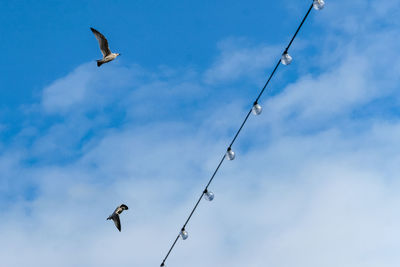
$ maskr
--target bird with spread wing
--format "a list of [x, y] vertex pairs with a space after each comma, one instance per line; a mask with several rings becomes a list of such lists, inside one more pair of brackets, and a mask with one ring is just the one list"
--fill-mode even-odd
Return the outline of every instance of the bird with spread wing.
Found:
[[109, 220], [113, 220], [115, 225], [120, 232], [121, 232], [121, 226], [120, 219], [119, 215], [125, 210], [128, 210], [128, 208], [125, 204], [121, 204], [121, 205], [117, 207], [113, 213], [106, 219]]
[[109, 62], [113, 60], [118, 56], [122, 54], [118, 53], [112, 53], [109, 47], [107, 39], [100, 32], [93, 28], [90, 28], [93, 33], [98, 41], [100, 48], [101, 51], [103, 55], [103, 58], [99, 60], [97, 60], [97, 66], [99, 67], [103, 64]]

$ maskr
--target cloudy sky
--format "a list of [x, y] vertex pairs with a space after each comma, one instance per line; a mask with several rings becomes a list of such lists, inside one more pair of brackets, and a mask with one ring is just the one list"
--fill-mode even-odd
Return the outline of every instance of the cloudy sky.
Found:
[[[0, 1], [1, 15], [0, 110], [0, 254], [2, 266], [17, 267], [159, 266], [171, 244], [244, 117], [311, 2], [294, 0], [280, 1], [144, 1], [26, 1]], [[252, 115], [233, 148], [238, 156], [234, 161], [225, 162], [210, 188], [215, 194], [215, 201], [203, 201], [187, 227], [189, 239], [178, 242], [166, 266], [194, 266], [355, 267], [398, 266], [400, 261], [400, 84], [400, 40], [400, 1], [337, 0], [328, 2], [322, 11], [313, 10], [290, 51], [294, 59], [290, 66], [281, 66], [262, 99], [263, 113], [256, 117]], [[116, 60], [97, 69], [95, 60], [101, 57], [96, 40], [89, 29], [92, 25], [109, 38], [111, 49], [123, 55]], [[122, 217], [121, 234], [106, 217], [122, 202], [131, 207]]]

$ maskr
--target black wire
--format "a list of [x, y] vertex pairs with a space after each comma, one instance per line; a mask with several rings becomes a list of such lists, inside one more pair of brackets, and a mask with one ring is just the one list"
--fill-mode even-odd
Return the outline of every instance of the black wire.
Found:
[[259, 97], [257, 97], [255, 102], [259, 102], [258, 101], [264, 92], [267, 86], [275, 73], [279, 66], [281, 62], [281, 60], [279, 60], [271, 74], [268, 79], [258, 96]]
[[[206, 186], [195, 205], [183, 226], [181, 230], [185, 230], [186, 225], [187, 225], [202, 199], [208, 188], [221, 166], [224, 161], [226, 156], [225, 157], [225, 153], [218, 165]], [[302, 20], [295, 33], [283, 53], [287, 53], [297, 35], [304, 23], [313, 8], [313, 4], [312, 3], [306, 14]], [[258, 101], [261, 97], [269, 83], [279, 66], [282, 60], [279, 60], [269, 77], [267, 81], [259, 94], [254, 102], [255, 105]], [[228, 148], [229, 151], [235, 142], [242, 129], [246, 123], [253, 109], [251, 108], [235, 135]], [[163, 260], [161, 266], [164, 266], [166, 261], [177, 242], [180, 236], [179, 233], [169, 250], [167, 254]]]
[[311, 11], [313, 7], [313, 5], [312, 3], [308, 10], [306, 14], [301, 22], [294, 35], [289, 43], [289, 44], [285, 50], [285, 52], [287, 52], [292, 44], [298, 33], [304, 23]]
[[164, 266], [164, 264], [169, 255], [174, 247], [178, 240], [180, 235], [178, 235], [172, 245], [166, 256], [163, 261], [161, 265], [162, 266]]
[[229, 148], [233, 145], [236, 140], [236, 139], [241, 131], [243, 127], [247, 121], [252, 111], [252, 109], [250, 109], [241, 125], [239, 129], [235, 135], [229, 146]]
[[204, 190], [201, 195], [193, 209], [185, 223], [182, 228], [183, 229], [184, 229], [191, 218], [193, 214], [200, 202], [203, 196], [208, 188], [208, 187], [211, 183], [219, 169], [225, 159], [225, 154], [220, 161], [220, 162], [217, 167], [213, 174]]

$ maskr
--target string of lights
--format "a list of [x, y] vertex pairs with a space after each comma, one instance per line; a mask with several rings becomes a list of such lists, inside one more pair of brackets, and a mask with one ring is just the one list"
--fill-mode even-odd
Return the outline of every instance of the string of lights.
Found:
[[215, 198], [213, 192], [207, 190], [218, 172], [222, 164], [226, 159], [231, 160], [235, 160], [235, 152], [231, 149], [241, 131], [252, 113], [255, 115], [260, 115], [262, 111], [262, 107], [257, 103], [263, 94], [268, 85], [281, 63], [284, 65], [288, 65], [292, 62], [292, 58], [289, 54], [288, 51], [303, 25], [310, 13], [313, 8], [317, 10], [321, 10], [325, 4], [324, 0], [314, 0], [306, 13], [297, 29], [276, 65], [259, 94], [253, 103], [253, 105], [247, 114], [245, 118], [228, 147], [226, 152], [220, 161], [207, 184], [201, 194], [195, 205], [189, 215], [182, 227], [179, 233], [172, 244], [168, 252], [164, 258], [160, 266], [163, 267], [166, 261], [176, 244], [180, 237], [185, 241], [188, 237], [188, 232], [186, 231], [186, 227], [204, 196], [207, 201], [211, 201]]

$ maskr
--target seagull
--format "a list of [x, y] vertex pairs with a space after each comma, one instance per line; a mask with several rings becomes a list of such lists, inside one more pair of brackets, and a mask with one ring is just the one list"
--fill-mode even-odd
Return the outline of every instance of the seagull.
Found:
[[106, 219], [109, 220], [113, 220], [115, 225], [120, 232], [121, 232], [121, 225], [119, 215], [120, 214], [125, 210], [128, 210], [128, 208], [125, 204], [121, 204], [121, 205], [117, 207], [113, 213]]
[[91, 27], [91, 30], [95, 36], [99, 43], [100, 49], [103, 55], [103, 59], [99, 60], [97, 60], [97, 66], [99, 67], [103, 64], [109, 62], [113, 60], [118, 56], [121, 54], [119, 53], [113, 53], [110, 51], [107, 39], [101, 33], [95, 29]]

